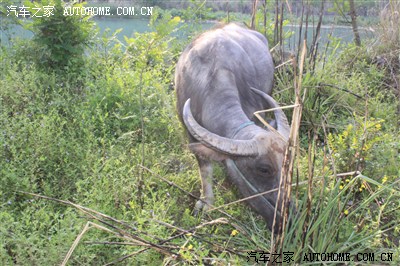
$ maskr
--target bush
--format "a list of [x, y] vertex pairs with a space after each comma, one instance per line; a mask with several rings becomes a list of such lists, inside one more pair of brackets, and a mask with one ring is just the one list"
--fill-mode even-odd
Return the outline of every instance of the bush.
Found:
[[[47, 0], [40, 3], [34, 2], [28, 5], [32, 8], [40, 8], [40, 12], [41, 17], [36, 16], [32, 18], [32, 22], [25, 25], [25, 27], [34, 33], [34, 41], [38, 46], [35, 50], [35, 60], [38, 65], [46, 70], [51, 70], [76, 72], [80, 70], [84, 62], [83, 57], [86, 47], [91, 43], [94, 24], [90, 21], [88, 16], [76, 15], [75, 14], [70, 16], [64, 15], [64, 9], [67, 5], [61, 0]], [[45, 16], [43, 6], [54, 6], [53, 15]], [[75, 2], [74, 7], [83, 8], [83, 4], [76, 4]]]
[[345, 130], [339, 134], [333, 135], [331, 132], [328, 137], [328, 145], [330, 145], [333, 157], [335, 161], [336, 170], [340, 172], [347, 172], [357, 170], [362, 172], [369, 176], [377, 176], [377, 180], [383, 178], [383, 173], [379, 170], [384, 168], [387, 175], [396, 175], [397, 173], [393, 167], [399, 163], [396, 159], [396, 152], [399, 148], [397, 144], [396, 140], [392, 139], [391, 134], [387, 133], [383, 133], [384, 121], [380, 119], [370, 118], [370, 119], [358, 117], [355, 125], [349, 124]]

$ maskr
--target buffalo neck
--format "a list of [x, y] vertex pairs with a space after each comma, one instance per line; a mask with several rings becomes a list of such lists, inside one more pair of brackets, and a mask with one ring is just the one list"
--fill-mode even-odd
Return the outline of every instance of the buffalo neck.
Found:
[[[230, 104], [226, 101], [225, 103], [213, 108], [207, 108], [202, 110], [202, 116], [203, 126], [212, 132], [219, 135], [227, 138], [242, 139], [242, 140], [251, 139], [256, 135], [266, 132], [258, 126], [254, 124], [252, 120], [250, 120], [241, 108], [240, 103], [235, 104]], [[214, 112], [209, 112], [213, 109], [217, 111]]]

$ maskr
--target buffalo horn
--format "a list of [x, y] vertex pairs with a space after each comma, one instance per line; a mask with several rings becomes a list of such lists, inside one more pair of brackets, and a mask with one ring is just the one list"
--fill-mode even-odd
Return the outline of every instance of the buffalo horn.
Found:
[[192, 114], [190, 107], [190, 99], [188, 99], [185, 104], [183, 110], [183, 119], [186, 126], [191, 135], [199, 141], [210, 148], [218, 151], [225, 154], [236, 156], [256, 156], [259, 154], [257, 142], [256, 140], [238, 140], [230, 139], [220, 136], [209, 131], [200, 125], [195, 119]]
[[[286, 141], [289, 139], [290, 131], [290, 127], [286, 116], [282, 109], [277, 109], [273, 111], [275, 112], [274, 113], [277, 124], [277, 131], [283, 136]], [[265, 93], [261, 91], [254, 88], [251, 88], [254, 92], [262, 97], [267, 103], [270, 108], [278, 108], [279, 106], [278, 104], [272, 97]]]

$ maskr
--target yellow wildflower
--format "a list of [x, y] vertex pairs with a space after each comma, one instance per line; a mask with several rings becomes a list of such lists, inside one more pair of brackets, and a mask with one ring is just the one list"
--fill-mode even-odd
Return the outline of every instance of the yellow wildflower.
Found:
[[343, 189], [343, 185], [340, 185], [339, 188], [341, 191]]
[[383, 185], [386, 181], [387, 183], [388, 177], [386, 175], [382, 178], [382, 183]]
[[349, 213], [350, 212], [346, 209], [344, 212], [345, 215], [348, 215]]
[[191, 243], [188, 247], [188, 250], [192, 250], [193, 249], [193, 245]]
[[232, 230], [231, 235], [232, 236], [236, 236], [239, 232], [235, 229], [236, 230]]

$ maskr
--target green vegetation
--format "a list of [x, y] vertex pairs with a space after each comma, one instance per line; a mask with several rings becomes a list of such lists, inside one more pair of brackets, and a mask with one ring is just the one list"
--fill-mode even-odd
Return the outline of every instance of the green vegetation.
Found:
[[[90, 44], [91, 34], [93, 27], [93, 23], [89, 20], [90, 16], [65, 16], [63, 10], [64, 6], [61, 0], [52, 0], [26, 4], [32, 10], [37, 7], [40, 10], [31, 23], [24, 26], [34, 33], [34, 41], [36, 45], [35, 49], [36, 53], [32, 59], [38, 61], [36, 65], [45, 69], [43, 70], [52, 70], [72, 72], [73, 71], [80, 71], [79, 67], [83, 64], [83, 56], [85, 48]], [[44, 15], [45, 6], [54, 6], [54, 15], [48, 16]], [[83, 8], [82, 3], [73, 5], [78, 8]], [[68, 68], [76, 68], [72, 70]]]
[[[65, 22], [63, 16], [34, 20], [30, 27], [35, 34], [33, 41], [15, 41], [12, 47], [1, 46], [0, 89], [0, 265], [57, 265], [61, 263], [76, 240], [77, 245], [68, 261], [68, 265], [102, 265], [125, 258], [119, 265], [163, 265], [182, 264], [251, 265], [255, 262], [248, 252], [271, 252], [271, 236], [263, 221], [243, 203], [232, 204], [195, 218], [191, 212], [199, 192], [200, 184], [196, 162], [185, 146], [184, 132], [176, 115], [172, 86], [174, 69], [178, 56], [190, 40], [176, 39], [176, 32], [186, 27], [180, 18], [157, 10], [150, 23], [153, 31], [126, 38], [126, 47], [116, 40], [115, 33], [91, 34], [93, 25], [85, 18]], [[392, 266], [400, 263], [400, 227], [400, 155], [398, 105], [400, 66], [398, 59], [400, 40], [391, 36], [378, 35], [380, 46], [366, 46], [343, 45], [333, 37], [326, 52], [306, 59], [302, 87], [306, 92], [295, 174], [300, 184], [292, 193], [298, 212], [280, 247], [283, 252], [293, 252], [293, 259], [302, 261], [307, 252], [348, 252], [352, 256], [359, 252], [393, 253]], [[293, 68], [286, 65], [277, 70], [275, 96], [284, 106], [293, 103]], [[226, 183], [222, 169], [216, 168], [216, 207], [238, 199], [238, 193]], [[54, 25], [59, 20], [65, 27], [55, 28], [52, 35], [59, 43], [43, 37], [43, 27]], [[272, 39], [274, 22], [258, 29]], [[22, 192], [36, 193], [66, 202], [59, 202], [30, 195]], [[312, 180], [311, 195], [307, 190], [307, 180]], [[385, 20], [383, 26], [389, 29], [391, 21]]]

